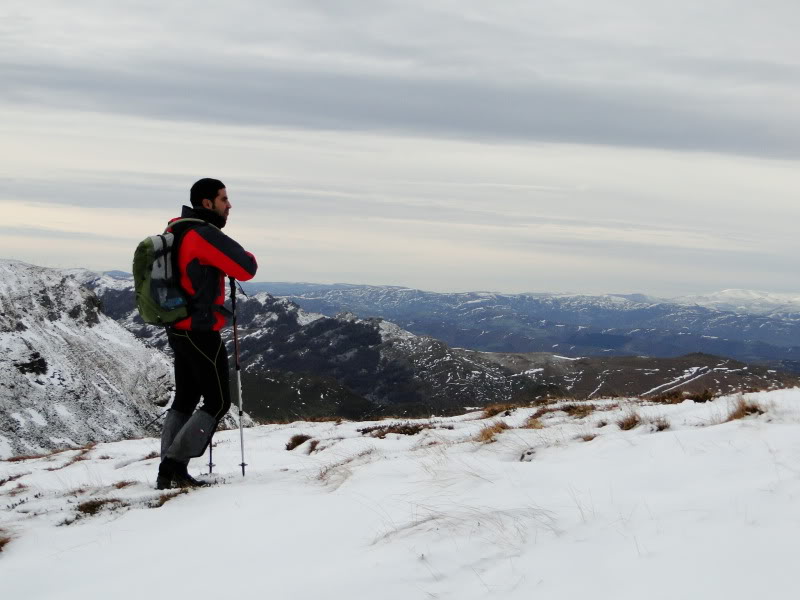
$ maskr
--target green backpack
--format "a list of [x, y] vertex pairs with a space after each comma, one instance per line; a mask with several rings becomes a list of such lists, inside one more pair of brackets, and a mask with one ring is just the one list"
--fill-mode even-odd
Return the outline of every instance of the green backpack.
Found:
[[[132, 269], [137, 307], [140, 315], [145, 323], [164, 326], [173, 324], [189, 316], [189, 299], [180, 285], [180, 275], [177, 268], [177, 255], [178, 241], [182, 234], [177, 235], [166, 230], [163, 234], [148, 237], [139, 243], [134, 254]], [[193, 222], [206, 224], [204, 220], [192, 218], [181, 218], [170, 223], [168, 229], [180, 223]]]

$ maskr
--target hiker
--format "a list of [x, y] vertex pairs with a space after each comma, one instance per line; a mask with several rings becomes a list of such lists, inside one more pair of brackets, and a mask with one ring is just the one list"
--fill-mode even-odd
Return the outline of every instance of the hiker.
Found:
[[[191, 208], [184, 205], [180, 219], [201, 219], [202, 224], [195, 221], [177, 223], [170, 229], [178, 241], [177, 266], [181, 287], [189, 299], [189, 316], [167, 327], [168, 342], [174, 353], [175, 397], [164, 423], [161, 440], [161, 459], [157, 480], [157, 489], [205, 485], [190, 475], [187, 468], [190, 459], [203, 455], [218, 424], [230, 408], [229, 367], [227, 351], [221, 338], [220, 329], [225, 326], [231, 313], [224, 306], [226, 276], [245, 281], [253, 278], [257, 269], [256, 258], [220, 230], [225, 226], [231, 206], [225, 186], [220, 180], [205, 178], [198, 181], [191, 187], [190, 196]], [[202, 395], [203, 404], [195, 411]]]

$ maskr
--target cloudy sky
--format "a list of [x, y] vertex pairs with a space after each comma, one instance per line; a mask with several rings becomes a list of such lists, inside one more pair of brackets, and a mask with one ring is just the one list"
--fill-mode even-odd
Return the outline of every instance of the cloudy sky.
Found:
[[188, 187], [201, 176], [224, 180], [234, 207], [226, 231], [259, 257], [261, 281], [310, 281], [405, 285], [431, 290], [638, 292], [668, 295], [736, 288], [799, 293], [800, 219], [800, 6], [795, 0], [524, 0], [340, 0], [116, 1], [4, 0], [0, 8], [0, 256], [47, 266], [129, 270], [135, 243], [158, 230], [188, 202]]

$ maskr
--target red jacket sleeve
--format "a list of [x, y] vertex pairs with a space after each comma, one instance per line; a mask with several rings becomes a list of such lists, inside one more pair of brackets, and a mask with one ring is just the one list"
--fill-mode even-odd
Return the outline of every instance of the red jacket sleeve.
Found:
[[194, 228], [187, 232], [182, 242], [183, 251], [187, 251], [190, 255], [199, 259], [201, 263], [209, 265], [219, 269], [224, 272], [226, 276], [242, 281], [250, 280], [255, 276], [258, 267], [257, 262], [253, 254], [244, 250], [242, 246], [216, 228], [208, 226]]

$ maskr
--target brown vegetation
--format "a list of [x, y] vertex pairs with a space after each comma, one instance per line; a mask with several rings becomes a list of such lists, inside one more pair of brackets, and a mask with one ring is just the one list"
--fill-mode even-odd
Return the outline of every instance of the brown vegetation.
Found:
[[662, 416], [651, 420], [650, 422], [656, 431], [665, 431], [671, 427], [669, 420], [665, 417]]
[[414, 435], [425, 429], [432, 428], [431, 424], [403, 422], [384, 425], [377, 425], [356, 430], [363, 435], [368, 435], [375, 438], [384, 439], [386, 435], [391, 433], [405, 435]]
[[675, 389], [644, 399], [651, 402], [663, 404], [679, 404], [687, 400], [691, 400], [697, 403], [704, 403], [714, 399], [714, 393], [707, 388], [700, 392], [691, 392], [679, 389]]
[[520, 407], [518, 405], [506, 403], [497, 403], [486, 405], [483, 410], [483, 418], [491, 418], [503, 412], [505, 416], [510, 416], [511, 412]]
[[55, 450], [49, 452], [37, 454], [21, 455], [4, 459], [5, 462], [19, 462], [29, 460], [34, 460], [43, 458], [47, 458], [57, 454], [65, 452], [70, 450], [70, 448], [65, 448], [61, 449]]
[[544, 425], [541, 420], [533, 415], [531, 415], [526, 421], [521, 428], [528, 429], [543, 429]]
[[626, 415], [618, 420], [617, 424], [621, 430], [629, 430], [634, 428], [641, 423], [641, 418], [636, 412], [632, 411]]
[[746, 400], [743, 396], [739, 396], [734, 404], [730, 409], [725, 422], [741, 419], [750, 415], [760, 415], [765, 413], [765, 410], [755, 401]]
[[474, 441], [485, 443], [495, 442], [495, 435], [510, 428], [505, 422], [498, 422], [496, 423], [484, 426], [475, 437]]
[[148, 506], [151, 508], [158, 508], [162, 506], [167, 502], [176, 497], [180, 495], [188, 493], [188, 491], [185, 487], [177, 490], [168, 492], [162, 494], [157, 498], [150, 502]]
[[13, 497], [18, 495], [25, 491], [28, 487], [28, 486], [22, 483], [18, 483], [8, 494], [8, 495]]
[[311, 439], [311, 436], [304, 434], [294, 434], [287, 443], [285, 447], [287, 451], [291, 451], [302, 444]]
[[560, 410], [564, 411], [570, 416], [576, 418], [583, 418], [594, 412], [595, 408], [593, 404], [587, 403], [568, 404], [561, 407]]
[[0, 552], [2, 552], [4, 548], [11, 540], [12, 539], [10, 535], [4, 530], [0, 529]]
[[597, 437], [596, 434], [589, 433], [578, 435], [578, 439], [585, 441], [583, 442], [587, 442], [591, 441]]
[[16, 480], [19, 479], [24, 476], [29, 474], [31, 473], [21, 473], [19, 474], [10, 476], [1, 480], [0, 481], [0, 486], [6, 485], [5, 484]]
[[78, 504], [77, 511], [83, 515], [94, 516], [105, 506], [112, 504], [117, 505], [124, 504], [120, 499], [107, 498], [105, 499], [92, 499]]
[[137, 482], [129, 480], [128, 480], [125, 480], [117, 482], [112, 486], [117, 489], [122, 489], [126, 487], [128, 487], [135, 484]]

